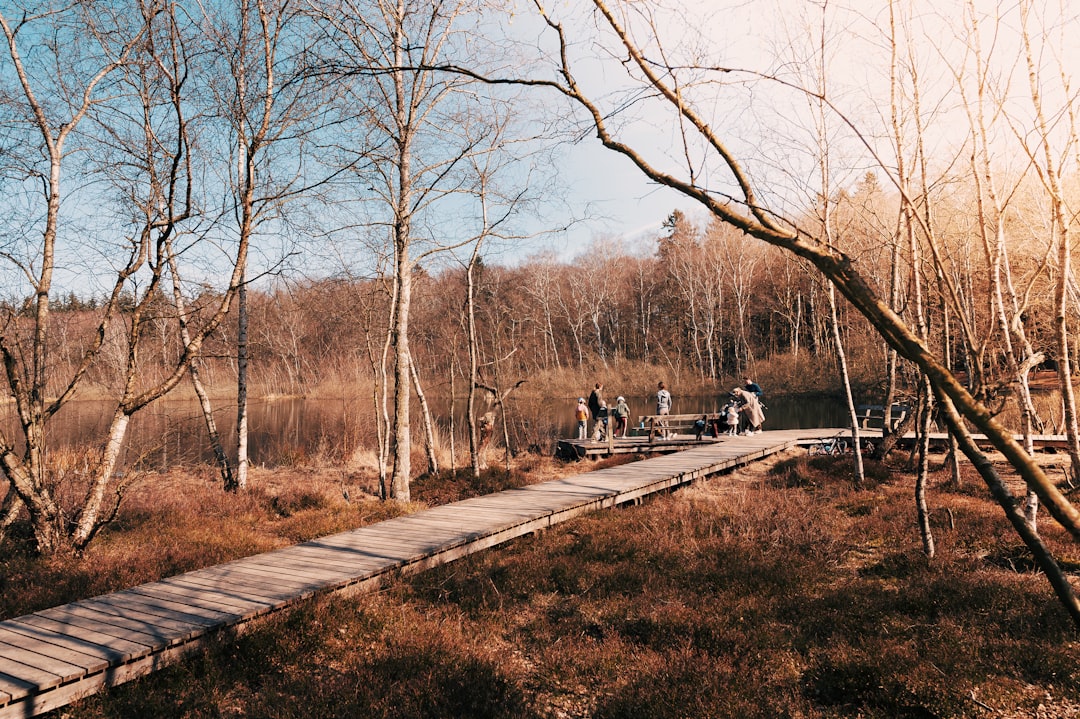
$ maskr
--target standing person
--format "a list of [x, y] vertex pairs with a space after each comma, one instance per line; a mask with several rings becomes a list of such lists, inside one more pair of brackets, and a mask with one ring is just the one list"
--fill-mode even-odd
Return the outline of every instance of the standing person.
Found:
[[630, 412], [628, 404], [623, 396], [618, 396], [616, 400], [616, 405], [613, 411], [615, 419], [614, 436], [617, 437], [621, 436], [625, 438], [627, 430], [628, 420]]
[[606, 440], [609, 430], [609, 409], [605, 401], [601, 400], [599, 408], [594, 416], [595, 423], [594, 436], [594, 441], [598, 441]]
[[[663, 381], [659, 381], [658, 386], [656, 409], [656, 414], [662, 417], [670, 414], [672, 403], [672, 398]], [[657, 420], [657, 425], [662, 428], [661, 433], [662, 437], [667, 438], [668, 434], [666, 428], [668, 427], [666, 420]]]
[[733, 392], [741, 402], [739, 410], [746, 418], [748, 425], [747, 434], [761, 433], [761, 426], [765, 418], [762, 408], [757, 396], [751, 392], [741, 388], [736, 388]]
[[575, 413], [575, 417], [577, 421], [577, 439], [582, 440], [587, 439], [587, 422], [590, 416], [588, 407], [584, 397], [579, 397]]
[[589, 396], [588, 401], [588, 408], [594, 421], [594, 435], [599, 436], [602, 430], [602, 425], [603, 419], [606, 419], [606, 411], [602, 419], [600, 412], [602, 406], [606, 407], [602, 394], [603, 387], [602, 383], [597, 382]]
[[759, 403], [763, 400], [763, 391], [761, 387], [749, 377], [744, 377], [744, 384], [743, 389], [755, 395], [758, 399]]
[[738, 434], [739, 414], [739, 410], [734, 401], [732, 400], [725, 405], [723, 412], [727, 428], [727, 434], [733, 436]]

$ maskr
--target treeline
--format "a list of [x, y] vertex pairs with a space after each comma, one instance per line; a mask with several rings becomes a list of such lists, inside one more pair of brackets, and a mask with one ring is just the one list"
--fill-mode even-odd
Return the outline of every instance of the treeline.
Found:
[[[700, 226], [677, 211], [670, 216], [649, 251], [634, 251], [618, 242], [598, 242], [568, 262], [543, 253], [510, 267], [478, 262], [475, 274], [476, 316], [481, 379], [498, 371], [515, 379], [601, 373], [609, 368], [643, 366], [662, 368], [676, 376], [706, 384], [793, 361], [833, 378], [834, 348], [821, 276], [782, 252], [716, 223]], [[270, 287], [249, 290], [248, 338], [253, 392], [265, 395], [313, 395], [373, 381], [390, 325], [392, 278], [324, 278], [311, 280], [279, 280]], [[468, 386], [465, 269], [414, 273], [410, 341], [412, 356], [424, 383], [443, 393], [449, 392], [452, 374], [460, 395]], [[172, 368], [182, 349], [172, 302], [161, 297], [143, 331], [155, 341], [144, 342], [139, 373], [143, 380]], [[57, 309], [56, 322], [69, 330], [57, 333], [52, 353], [67, 366], [57, 375], [67, 376], [86, 350], [75, 338], [85, 338], [98, 301], [73, 297]], [[202, 353], [203, 377], [217, 394], [233, 394], [236, 383], [236, 317], [222, 324]], [[114, 331], [87, 379], [104, 390], [124, 380], [128, 342], [122, 331]], [[844, 307], [841, 313], [844, 342], [856, 356], [884, 361], [884, 346], [861, 317]], [[186, 308], [194, 312], [218, 299], [213, 294], [189, 298]]]
[[[653, 366], [704, 383], [756, 371], [779, 358], [821, 362], [830, 370], [835, 363], [821, 276], [793, 258], [722, 225], [698, 226], [676, 211], [649, 251], [633, 251], [617, 242], [597, 242], [567, 262], [544, 253], [512, 266], [477, 263], [474, 288], [481, 381], [497, 370], [512, 378], [598, 373], [624, 365]], [[389, 328], [391, 280], [369, 279], [284, 283], [252, 300], [253, 373], [268, 390], [292, 394], [309, 394], [321, 384], [371, 372]], [[468, 386], [467, 288], [464, 268], [413, 274], [410, 343], [413, 360], [429, 383], [447, 391], [452, 373], [460, 391]], [[883, 346], [862, 319], [845, 307], [842, 312], [843, 337], [858, 357], [877, 350], [883, 362]]]
[[[548, 378], [547, 384], [627, 366], [656, 367], [700, 384], [765, 372], [796, 390], [835, 381], [836, 348], [830, 324], [826, 285], [817, 271], [795, 257], [716, 222], [700, 224], [676, 210], [648, 248], [629, 247], [618, 241], [598, 241], [567, 262], [543, 253], [509, 267], [478, 261], [473, 275], [481, 381], [501, 371], [505, 378]], [[265, 395], [311, 396], [369, 384], [377, 378], [391, 331], [393, 277], [284, 279], [250, 293], [248, 338], [253, 392]], [[969, 267], [969, 274], [957, 273], [952, 282], [963, 289], [965, 315], [949, 314], [944, 283], [927, 282], [928, 342], [940, 348], [957, 374], [976, 366], [983, 395], [1002, 390], [1006, 341], [985, 298], [991, 281], [967, 255], [978, 253], [978, 245], [958, 233], [948, 250], [956, 268]], [[412, 282], [410, 349], [422, 383], [437, 392], [464, 394], [469, 384], [465, 268], [415, 270]], [[897, 244], [876, 223], [896, 201], [869, 174], [852, 193], [837, 199], [851, 253], [865, 273], [887, 288]], [[1034, 243], [1016, 242], [1010, 269], [1015, 282], [1027, 285], [1031, 300], [1021, 318], [1030, 344], [1047, 364], [1054, 361], [1050, 280]], [[837, 306], [841, 339], [860, 383], [884, 382], [888, 348], [861, 315], [843, 301]], [[157, 314], [144, 330], [158, 340], [143, 345], [140, 377], [167, 372], [182, 351], [172, 302], [163, 297], [154, 304]], [[236, 392], [236, 318], [222, 324], [203, 351], [204, 376], [219, 395]], [[87, 336], [76, 327], [97, 301], [72, 297], [56, 316], [66, 331], [55, 334], [54, 358], [65, 358], [68, 373], [85, 351], [74, 339]], [[89, 379], [103, 388], [116, 387], [126, 373], [127, 338], [116, 330]], [[190, 298], [187, 307], [194, 312], [218, 300], [213, 293]], [[978, 343], [966, 341], [964, 327], [986, 327]], [[959, 222], [966, 208], [957, 205], [952, 216]]]

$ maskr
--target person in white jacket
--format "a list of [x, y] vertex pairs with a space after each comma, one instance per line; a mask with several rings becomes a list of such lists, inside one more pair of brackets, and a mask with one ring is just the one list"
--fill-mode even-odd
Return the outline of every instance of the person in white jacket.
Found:
[[[672, 398], [663, 381], [659, 381], [658, 386], [656, 409], [656, 415], [663, 416], [670, 414], [672, 403]], [[660, 435], [665, 438], [668, 436], [667, 424], [667, 420], [657, 420], [657, 425], [660, 429]]]

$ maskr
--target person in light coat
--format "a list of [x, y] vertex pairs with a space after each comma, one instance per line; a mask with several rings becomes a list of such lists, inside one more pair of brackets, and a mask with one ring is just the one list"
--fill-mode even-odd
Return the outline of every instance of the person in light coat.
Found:
[[741, 388], [736, 388], [732, 392], [740, 403], [740, 411], [746, 419], [748, 426], [747, 433], [756, 433], [761, 432], [761, 426], [765, 419], [763, 410], [757, 396], [753, 393]]

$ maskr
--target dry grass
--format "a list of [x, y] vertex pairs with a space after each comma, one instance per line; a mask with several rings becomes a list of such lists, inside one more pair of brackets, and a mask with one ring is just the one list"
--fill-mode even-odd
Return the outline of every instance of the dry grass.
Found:
[[[794, 456], [718, 478], [635, 507], [592, 515], [353, 599], [326, 597], [260, 623], [242, 637], [223, 636], [208, 651], [165, 671], [63, 710], [75, 717], [673, 717], [1068, 717], [1080, 713], [1080, 641], [1044, 579], [1021, 562], [1018, 542], [973, 476], [961, 492], [947, 492], [938, 476], [931, 497], [938, 554], [931, 562], [922, 555], [913, 519], [911, 477], [873, 466], [872, 479], [856, 488], [846, 465]], [[356, 508], [323, 498], [321, 503], [282, 491], [277, 505], [293, 507], [291, 516], [276, 515], [256, 496], [233, 525], [265, 525], [223, 540], [202, 538], [203, 544], [275, 545], [298, 533], [289, 520], [339, 512], [356, 519]], [[415, 491], [441, 501], [503, 485], [495, 472], [481, 486], [447, 477], [418, 483]], [[165, 514], [213, 514], [213, 500], [174, 496]], [[142, 521], [132, 518], [127, 540], [110, 536], [106, 552], [133, 551]], [[1046, 518], [1039, 529], [1059, 551], [1072, 546], [1056, 525]], [[306, 486], [330, 491], [332, 479], [309, 477]], [[542, 461], [533, 477], [557, 467]]]
[[[80, 558], [61, 556], [45, 560], [34, 558], [25, 545], [8, 545], [0, 559], [0, 617], [7, 618], [89, 596], [114, 591], [165, 576], [234, 559], [389, 518], [410, 508], [379, 502], [368, 491], [371, 481], [338, 470], [322, 471], [300, 469], [269, 471], [253, 468], [249, 478], [251, 490], [237, 494], [224, 493], [212, 471], [206, 468], [147, 475], [132, 485], [116, 521], [105, 529]], [[342, 489], [351, 488], [351, 502], [346, 502]]]

